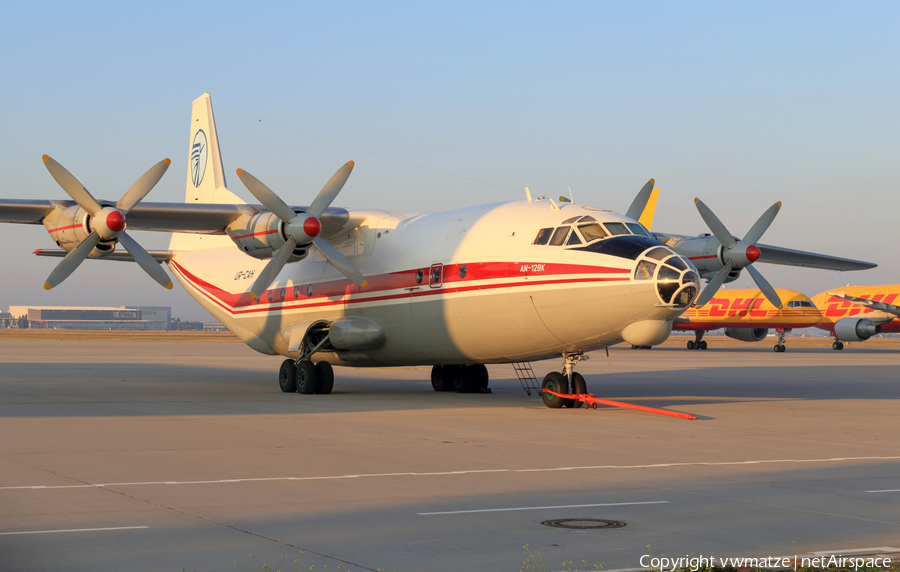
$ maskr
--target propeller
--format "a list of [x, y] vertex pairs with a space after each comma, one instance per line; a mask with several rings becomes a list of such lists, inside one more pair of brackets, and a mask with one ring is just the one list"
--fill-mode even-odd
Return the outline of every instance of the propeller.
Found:
[[779, 201], [766, 210], [741, 240], [736, 240], [713, 212], [699, 198], [695, 198], [695, 203], [702, 218], [722, 246], [721, 256], [725, 265], [708, 283], [695, 303], [698, 307], [707, 304], [722, 285], [730, 272], [735, 268], [739, 269], [746, 268], [754, 281], [769, 302], [780, 309], [784, 306], [772, 285], [751, 265], [762, 255], [759, 248], [755, 245], [771, 224], [783, 204]]
[[156, 281], [167, 289], [171, 289], [173, 285], [167, 274], [149, 253], [124, 232], [128, 212], [141, 201], [160, 180], [171, 163], [170, 159], [164, 159], [149, 169], [145, 174], [141, 176], [113, 207], [105, 207], [99, 204], [86, 188], [63, 166], [47, 155], [43, 155], [42, 159], [49, 172], [66, 193], [90, 216], [89, 225], [92, 231], [85, 239], [69, 252], [51, 273], [43, 287], [48, 290], [58, 285], [72, 273], [101, 241], [117, 241], [131, 254], [137, 264]]
[[288, 240], [273, 256], [258, 276], [251, 288], [250, 293], [253, 298], [258, 298], [272, 283], [284, 267], [292, 252], [299, 245], [312, 245], [339, 271], [355, 283], [365, 287], [367, 283], [363, 275], [349, 260], [330, 244], [318, 236], [322, 227], [319, 218], [334, 200], [348, 179], [354, 166], [353, 160], [344, 165], [329, 179], [308, 208], [306, 213], [296, 213], [279, 197], [264, 184], [251, 174], [241, 169], [237, 169], [237, 175], [253, 196], [284, 223], [283, 231]]

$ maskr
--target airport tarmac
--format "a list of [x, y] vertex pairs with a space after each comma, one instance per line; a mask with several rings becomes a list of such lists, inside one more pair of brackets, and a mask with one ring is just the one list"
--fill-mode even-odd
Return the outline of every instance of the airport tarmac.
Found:
[[[900, 351], [855, 347], [851, 350], [791, 348], [782, 355], [760, 346], [690, 351], [675, 347], [648, 350], [612, 349], [578, 365], [591, 391], [601, 397], [696, 414], [694, 421], [613, 408], [552, 410], [523, 392], [510, 366], [490, 366], [492, 394], [437, 393], [431, 390], [428, 367], [371, 371], [336, 368], [335, 391], [327, 396], [280, 393], [275, 381], [281, 358], [259, 355], [240, 343], [2, 341], [0, 353], [0, 570], [239, 570], [236, 561], [255, 569], [251, 558], [274, 564], [303, 557], [302, 569], [411, 571], [520, 570], [526, 557], [523, 545], [539, 551], [549, 570], [565, 569], [564, 559], [609, 569], [639, 568], [641, 555], [777, 556], [900, 546]], [[545, 527], [543, 520], [583, 518], [617, 520], [627, 524], [615, 529], [579, 530]], [[561, 364], [555, 360], [533, 364], [539, 378]]]

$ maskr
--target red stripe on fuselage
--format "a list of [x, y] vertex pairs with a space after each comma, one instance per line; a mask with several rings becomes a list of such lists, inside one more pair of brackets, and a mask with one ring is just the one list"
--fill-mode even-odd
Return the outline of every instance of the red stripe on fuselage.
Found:
[[[314, 296], [301, 299], [294, 296], [298, 285], [268, 290], [262, 293], [259, 302], [254, 302], [248, 293], [230, 293], [196, 276], [174, 261], [170, 261], [174, 268], [187, 280], [212, 301], [225, 310], [233, 314], [264, 312], [280, 310], [356, 304], [451, 293], [512, 287], [629, 280], [631, 270], [624, 269], [561, 264], [481, 263], [467, 264], [466, 278], [459, 277], [459, 264], [443, 266], [443, 282], [441, 286], [433, 288], [428, 284], [430, 268], [423, 268], [423, 284], [416, 284], [416, 269], [367, 277], [368, 285], [363, 291], [354, 283], [345, 279], [312, 284]], [[534, 280], [465, 286], [445, 286], [477, 280], [511, 278], [519, 276], [533, 278], [550, 275], [595, 274], [629, 274], [624, 277], [562, 278], [547, 280]], [[551, 267], [555, 272], [541, 272], [530, 274], [521, 270], [525, 267]], [[378, 295], [379, 293], [403, 288], [410, 292]], [[273, 296], [273, 302], [267, 302], [269, 291]], [[302, 295], [309, 284], [304, 284], [300, 291]], [[281, 290], [285, 290], [285, 300], [281, 301]], [[510, 272], [516, 268], [521, 271], [517, 274]], [[503, 266], [509, 269], [505, 272], [498, 268]]]

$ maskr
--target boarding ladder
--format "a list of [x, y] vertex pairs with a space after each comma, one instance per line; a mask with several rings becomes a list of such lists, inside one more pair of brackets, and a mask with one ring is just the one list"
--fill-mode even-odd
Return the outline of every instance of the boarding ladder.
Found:
[[530, 362], [513, 362], [512, 365], [521, 384], [528, 396], [532, 395], [532, 390], [533, 390], [540, 394], [540, 387], [532, 368]]

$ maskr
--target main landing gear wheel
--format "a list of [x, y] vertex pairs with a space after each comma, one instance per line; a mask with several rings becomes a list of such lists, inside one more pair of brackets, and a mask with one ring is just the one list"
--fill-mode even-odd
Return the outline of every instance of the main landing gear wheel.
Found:
[[448, 368], [440, 365], [436, 365], [432, 367], [431, 378], [432, 386], [435, 391], [444, 392], [453, 390], [453, 386], [449, 374]]
[[317, 372], [316, 368], [311, 361], [305, 360], [296, 363], [296, 387], [298, 392], [302, 394], [312, 394], [316, 392], [317, 380]]
[[296, 367], [293, 359], [286, 359], [281, 365], [279, 372], [279, 385], [282, 392], [292, 393], [296, 391]]
[[316, 363], [315, 367], [317, 379], [316, 388], [316, 393], [323, 394], [329, 394], [332, 392], [334, 384], [334, 374], [332, 366], [328, 362], [323, 361]]
[[475, 376], [472, 368], [465, 366], [448, 366], [451, 370], [451, 376], [453, 388], [456, 393], [471, 393], [475, 387]]
[[475, 391], [485, 393], [491, 393], [488, 389], [489, 383], [489, 374], [485, 364], [475, 364], [477, 365], [470, 366], [474, 377], [474, 387]]
[[[545, 376], [541, 387], [555, 392], [564, 394], [568, 392], [568, 383], [566, 377], [558, 372], [551, 372]], [[566, 401], [566, 399], [547, 393], [542, 393], [542, 398], [546, 406], [550, 408], [559, 408], [563, 406]]]
[[698, 331], [695, 335], [695, 340], [689, 340], [686, 345], [688, 350], [706, 350], [708, 346], [707, 342], [702, 339], [704, 332]]
[[[578, 373], [573, 373], [572, 378], [572, 385], [571, 394], [583, 394], [587, 393], [586, 382], [582, 375]], [[584, 404], [584, 402], [576, 399], [567, 399], [564, 404], [566, 407], [573, 408], [581, 408]]]
[[832, 346], [833, 350], [839, 351], [844, 349], [844, 345], [843, 343], [839, 341], [835, 341]]

